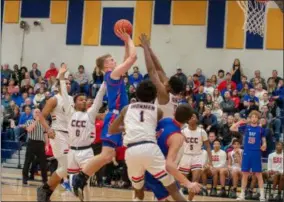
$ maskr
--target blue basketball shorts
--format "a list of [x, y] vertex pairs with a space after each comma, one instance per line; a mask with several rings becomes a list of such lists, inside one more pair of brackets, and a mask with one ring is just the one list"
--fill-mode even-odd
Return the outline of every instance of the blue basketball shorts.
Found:
[[248, 151], [244, 151], [243, 154], [242, 165], [242, 169], [241, 167], [242, 172], [251, 172], [255, 173], [258, 172], [262, 172], [262, 162], [261, 151], [259, 150], [250, 150]]

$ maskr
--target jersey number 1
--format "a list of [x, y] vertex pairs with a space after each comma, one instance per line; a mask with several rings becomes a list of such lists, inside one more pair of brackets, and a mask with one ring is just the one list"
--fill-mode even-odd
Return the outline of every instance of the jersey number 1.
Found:
[[141, 111], [140, 114], [140, 122], [144, 122], [144, 111]]

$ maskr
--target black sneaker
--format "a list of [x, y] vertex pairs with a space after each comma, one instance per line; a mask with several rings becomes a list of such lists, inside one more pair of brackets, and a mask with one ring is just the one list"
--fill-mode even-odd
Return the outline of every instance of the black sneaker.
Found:
[[235, 191], [234, 189], [230, 191], [229, 198], [233, 198], [233, 199], [237, 198], [237, 196], [236, 189]]
[[78, 174], [73, 176], [72, 183], [74, 193], [82, 202], [84, 199], [83, 190], [84, 188], [87, 184], [87, 179], [80, 173]]
[[277, 194], [274, 199], [274, 201], [279, 202], [281, 201], [281, 194]]
[[23, 179], [22, 183], [24, 184], [22, 185], [27, 185], [28, 184], [26, 179]]
[[29, 179], [29, 180], [33, 181], [34, 180], [34, 176], [30, 176]]
[[250, 190], [248, 190], [246, 195], [245, 196], [246, 201], [247, 200], [251, 200], [252, 198], [253, 192]]
[[226, 197], [227, 196], [225, 188], [222, 188], [217, 196], [220, 197]]
[[208, 192], [207, 187], [202, 187], [200, 193], [200, 195], [204, 196], [208, 196]]
[[252, 199], [255, 200], [259, 200], [260, 196], [260, 193], [255, 193], [254, 195], [253, 193]]
[[52, 194], [52, 191], [48, 189], [44, 188], [44, 185], [37, 188], [37, 201], [44, 202], [50, 202], [50, 198]]
[[216, 197], [217, 195], [217, 189], [216, 188], [212, 188], [210, 194], [210, 196]]

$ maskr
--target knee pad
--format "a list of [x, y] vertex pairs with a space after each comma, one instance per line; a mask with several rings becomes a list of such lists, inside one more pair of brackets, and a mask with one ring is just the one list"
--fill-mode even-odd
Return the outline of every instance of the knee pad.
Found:
[[166, 173], [168, 174], [164, 177], [158, 180], [165, 186], [163, 187], [167, 187], [175, 182], [175, 180], [173, 176], [168, 173]]

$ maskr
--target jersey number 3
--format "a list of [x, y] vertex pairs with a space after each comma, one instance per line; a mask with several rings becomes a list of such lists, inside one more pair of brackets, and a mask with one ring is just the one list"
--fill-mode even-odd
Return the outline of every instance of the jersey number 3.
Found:
[[141, 111], [140, 114], [140, 122], [144, 122], [144, 111]]

